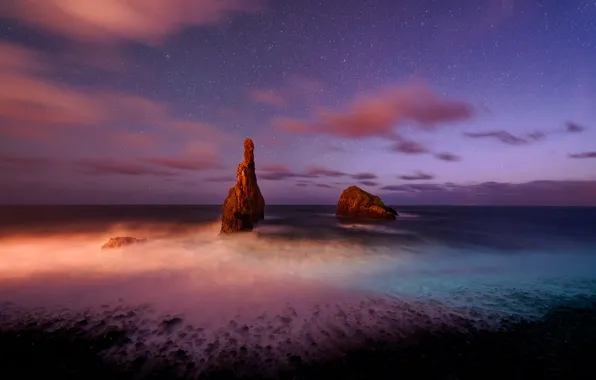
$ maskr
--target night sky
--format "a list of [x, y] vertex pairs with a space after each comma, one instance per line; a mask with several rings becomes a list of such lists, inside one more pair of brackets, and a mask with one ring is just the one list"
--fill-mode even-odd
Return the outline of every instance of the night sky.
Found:
[[127, 0], [0, 0], [0, 203], [105, 203], [220, 204], [235, 181], [236, 168], [242, 159], [242, 139], [254, 138], [258, 182], [268, 204], [334, 204], [344, 188], [355, 183], [392, 204], [596, 205], [596, 1], [557, 0]]

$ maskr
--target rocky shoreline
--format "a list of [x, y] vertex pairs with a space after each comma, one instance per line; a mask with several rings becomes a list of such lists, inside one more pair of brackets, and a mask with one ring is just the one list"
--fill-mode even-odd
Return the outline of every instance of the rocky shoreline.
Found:
[[[319, 362], [303, 362], [302, 358], [288, 353], [285, 363], [268, 363], [270, 368], [278, 368], [274, 371], [263, 372], [263, 368], [247, 356], [243, 358], [242, 350], [229, 360], [202, 372], [199, 378], [233, 379], [238, 378], [263, 378], [264, 374], [283, 379], [392, 379], [396, 378], [407, 379], [585, 379], [592, 378], [591, 360], [596, 348], [596, 300], [592, 299], [580, 307], [564, 306], [553, 309], [540, 321], [518, 321], [505, 323], [498, 331], [478, 329], [469, 325], [462, 330], [444, 326], [434, 330], [422, 329], [399, 341], [381, 339], [368, 341], [364, 344]], [[67, 379], [182, 379], [197, 378], [197, 363], [180, 349], [169, 356], [142, 358], [123, 364], [110, 363], [102, 358], [101, 353], [126, 341], [126, 331], [111, 330], [98, 337], [75, 328], [63, 328], [50, 332], [33, 323], [21, 328], [0, 328], [0, 379], [42, 378], [53, 377]]]

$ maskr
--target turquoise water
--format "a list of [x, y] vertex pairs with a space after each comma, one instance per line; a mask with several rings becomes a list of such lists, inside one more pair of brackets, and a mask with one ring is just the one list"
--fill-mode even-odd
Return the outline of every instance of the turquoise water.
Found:
[[[200, 357], [218, 355], [243, 347], [254, 348], [272, 346], [266, 355], [275, 359], [297, 351], [306, 361], [382, 335], [397, 340], [413, 328], [445, 323], [455, 325], [461, 319], [497, 326], [502, 318], [537, 319], [561, 303], [581, 303], [596, 293], [596, 209], [433, 207], [395, 208], [403, 215], [395, 221], [363, 221], [336, 219], [331, 206], [267, 207], [265, 221], [251, 234], [227, 238], [219, 237], [218, 207], [141, 206], [13, 208], [0, 210], [2, 239], [0, 247], [0, 301], [3, 305], [0, 323], [7, 327], [40, 320], [63, 326], [79, 326], [84, 319], [86, 328], [101, 334], [107, 327], [127, 329], [131, 343], [109, 354], [132, 360], [144, 351], [156, 352], [184, 350]], [[150, 239], [148, 244], [115, 251], [101, 251], [100, 246], [112, 236], [131, 236]], [[180, 317], [180, 326], [164, 330], [164, 321]]]

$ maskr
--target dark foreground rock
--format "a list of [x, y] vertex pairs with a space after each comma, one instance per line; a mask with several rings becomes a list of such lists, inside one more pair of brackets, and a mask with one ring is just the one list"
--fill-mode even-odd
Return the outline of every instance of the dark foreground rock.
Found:
[[[540, 321], [518, 321], [504, 324], [498, 331], [476, 329], [463, 321], [457, 330], [447, 326], [432, 330], [422, 329], [398, 341], [378, 339], [350, 349], [337, 347], [337, 354], [318, 362], [306, 362], [300, 356], [290, 353], [278, 363], [270, 363], [281, 368], [271, 378], [290, 379], [494, 379], [593, 379], [593, 355], [596, 350], [596, 302], [582, 307], [562, 307], [552, 311]], [[237, 359], [243, 354], [242, 350], [227, 363], [208, 363], [210, 358], [194, 358], [182, 351], [171, 357], [140, 358], [125, 364], [112, 364], [101, 359], [102, 351], [123, 344], [126, 332], [113, 331], [96, 336], [74, 329], [63, 329], [47, 333], [35, 325], [24, 328], [4, 330], [0, 326], [0, 380], [57, 378], [64, 379], [211, 379], [262, 378], [260, 359]], [[199, 367], [204, 371], [197, 376]]]
[[237, 182], [235, 186], [230, 189], [226, 198], [222, 206], [222, 221], [221, 234], [228, 234], [237, 232], [252, 231], [254, 224], [264, 219], [264, 212], [265, 202], [258, 185], [255, 171], [254, 150], [254, 142], [248, 137], [244, 142], [244, 161], [238, 166], [237, 173]]
[[385, 205], [379, 197], [367, 192], [356, 186], [350, 186], [342, 192], [337, 205], [337, 215], [346, 217], [384, 219], [395, 220], [398, 214], [394, 209]]
[[146, 243], [148, 239], [139, 239], [131, 237], [117, 237], [111, 238], [102, 246], [102, 249], [114, 249], [132, 245]]

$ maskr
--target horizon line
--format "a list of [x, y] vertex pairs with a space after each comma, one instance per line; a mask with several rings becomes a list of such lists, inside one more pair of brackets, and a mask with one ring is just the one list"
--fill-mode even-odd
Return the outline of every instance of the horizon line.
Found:
[[[110, 207], [114, 206], [125, 207], [200, 207], [204, 206], [215, 207], [222, 207], [222, 204], [206, 203], [202, 204], [194, 203], [22, 203], [6, 204], [0, 203], [0, 207], [38, 207], [42, 206], [57, 207], [82, 207], [91, 206], [95, 207], [106, 206]], [[415, 207], [539, 207], [562, 208], [596, 208], [596, 205], [560, 205], [538, 204], [446, 204], [430, 204], [386, 204], [395, 207], [402, 207], [406, 208]], [[297, 207], [322, 206], [326, 207], [337, 206], [337, 203], [329, 204], [304, 204], [282, 203], [271, 203], [264, 206], [293, 206]]]

